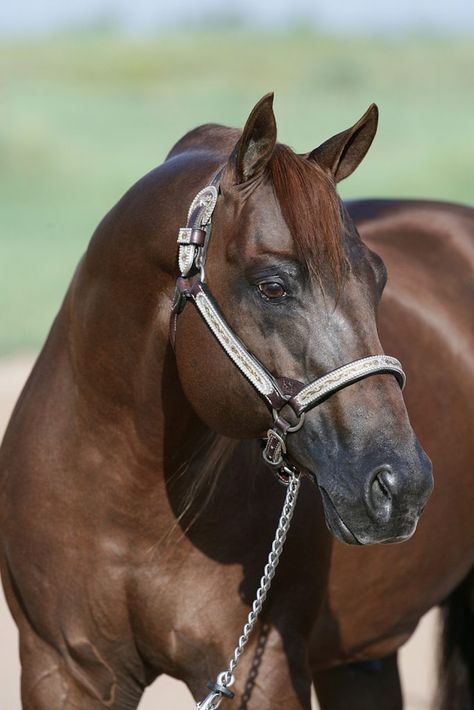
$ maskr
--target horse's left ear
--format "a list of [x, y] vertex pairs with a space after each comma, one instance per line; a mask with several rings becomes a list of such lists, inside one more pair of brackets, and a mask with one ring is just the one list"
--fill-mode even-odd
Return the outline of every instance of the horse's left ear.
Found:
[[239, 184], [259, 175], [263, 172], [274, 151], [277, 134], [276, 123], [273, 111], [273, 93], [268, 93], [254, 107], [247, 120], [241, 136], [234, 148], [229, 161], [226, 172], [231, 174], [231, 179], [234, 184]]
[[332, 137], [310, 153], [307, 158], [314, 160], [322, 167], [328, 170], [333, 176], [336, 182], [340, 181], [349, 176], [358, 166], [366, 154], [374, 138], [377, 129], [378, 119], [378, 107], [372, 103], [365, 114], [350, 128]]

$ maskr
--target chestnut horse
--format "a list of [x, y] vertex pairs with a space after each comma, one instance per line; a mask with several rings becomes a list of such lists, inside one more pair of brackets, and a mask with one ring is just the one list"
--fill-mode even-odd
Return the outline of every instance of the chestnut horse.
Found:
[[[305, 479], [285, 551], [262, 620], [237, 673], [235, 707], [309, 709], [312, 679], [324, 709], [402, 707], [394, 656], [426, 609], [448, 599], [447, 695], [468, 707], [471, 648], [463, 635], [471, 620], [469, 571], [473, 562], [472, 490], [469, 486], [472, 359], [467, 258], [474, 217], [468, 209], [423, 203], [358, 203], [343, 209], [334, 184], [352, 173], [367, 152], [376, 131], [377, 112], [374, 106], [352, 127], [301, 157], [277, 142], [271, 95], [257, 103], [242, 132], [210, 124], [190, 132], [176, 145], [163, 165], [138, 182], [99, 225], [12, 417], [0, 454], [1, 579], [20, 633], [23, 707], [29, 710], [136, 708], [145, 687], [163, 672], [184, 680], [197, 700], [206, 693], [205, 683], [226, 667], [254, 595], [282, 503], [283, 490], [261, 459], [257, 442], [272, 424], [267, 407], [220, 347], [195, 309], [188, 305], [177, 318], [174, 353], [168, 332], [176, 277], [176, 234], [196, 193], [221, 174], [206, 267], [207, 281], [229, 324], [270, 373], [305, 382], [356, 359], [383, 353], [376, 325], [377, 307], [387, 278], [383, 261], [360, 240], [351, 213], [365, 238], [388, 262], [391, 278], [378, 313], [382, 343], [401, 358], [410, 378], [406, 396], [416, 428], [435, 463], [438, 484], [416, 535], [403, 546], [366, 547], [369, 543], [406, 540], [412, 535], [432, 488], [431, 464], [412, 431], [398, 383], [391, 374], [377, 374], [338, 391], [307, 413], [303, 428], [288, 437], [288, 454], [320, 487]], [[343, 546], [329, 535], [325, 523], [336, 536], [353, 546]]]

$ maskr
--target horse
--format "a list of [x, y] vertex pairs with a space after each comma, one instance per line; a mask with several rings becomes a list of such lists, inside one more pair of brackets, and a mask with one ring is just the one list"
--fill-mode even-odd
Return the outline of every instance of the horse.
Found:
[[[472, 492], [467, 487], [468, 365], [464, 264], [458, 258], [473, 224], [472, 212], [455, 207], [342, 205], [335, 184], [352, 173], [367, 153], [378, 126], [374, 104], [355, 125], [301, 156], [277, 141], [271, 94], [253, 108], [242, 131], [211, 124], [192, 130], [174, 146], [164, 163], [134, 185], [100, 223], [77, 270], [47, 340], [14, 411], [0, 453], [1, 580], [20, 635], [23, 707], [29, 710], [136, 708], [146, 686], [163, 672], [185, 681], [196, 700], [230, 655], [255, 592], [284, 495], [282, 486], [260, 455], [263, 437], [287, 462], [301, 471], [301, 495], [273, 586], [233, 688], [239, 708], [309, 708], [312, 680], [325, 710], [354, 706], [353, 688], [368, 698], [365, 709], [399, 704], [394, 654], [427, 608], [450, 597], [465, 613], [472, 554]], [[413, 431], [400, 387], [404, 380], [394, 358], [386, 358], [377, 331], [377, 317], [384, 342], [400, 354], [409, 377], [406, 394], [418, 432], [435, 462], [437, 486], [416, 535], [412, 536], [432, 490], [431, 462]], [[189, 207], [207, 185], [216, 188], [211, 240], [205, 229], [182, 228]], [[204, 277], [216, 301], [214, 330], [195, 304]], [[435, 247], [444, 237], [452, 250], [439, 246], [447, 265], [455, 264], [456, 279], [443, 292]], [[451, 623], [452, 673], [472, 661]], [[301, 393], [330, 380], [337, 381], [300, 416]], [[438, 323], [437, 301], [421, 304], [432, 284], [449, 303]], [[352, 213], [369, 245], [378, 244], [394, 276], [385, 290], [387, 271], [381, 257], [360, 239]], [[435, 236], [423, 225], [438, 208], [439, 222]], [[182, 279], [177, 281], [176, 236], [179, 232]], [[382, 659], [367, 681], [367, 659]], [[266, 396], [257, 388], [258, 376], [271, 383]], [[227, 352], [215, 332], [218, 325], [230, 342]], [[426, 258], [416, 231], [426, 236], [430, 251]], [[402, 545], [370, 547], [371, 543], [407, 541]], [[458, 695], [469, 693], [467, 674]], [[356, 376], [348, 379], [348, 363], [356, 366]], [[447, 442], [440, 434], [445, 428], [454, 433]], [[375, 369], [360, 374], [363, 360]], [[198, 249], [201, 260], [185, 263]]]

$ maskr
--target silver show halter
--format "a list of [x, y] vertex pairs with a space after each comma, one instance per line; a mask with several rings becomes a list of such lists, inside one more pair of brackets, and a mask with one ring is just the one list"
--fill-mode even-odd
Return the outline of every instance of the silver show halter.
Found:
[[[272, 547], [256, 597], [244, 628], [227, 670], [219, 674], [215, 683], [208, 685], [211, 692], [197, 707], [201, 710], [214, 710], [225, 697], [232, 698], [234, 694], [228, 688], [233, 682], [233, 673], [259, 615], [277, 566], [296, 503], [300, 481], [300, 472], [296, 466], [287, 462], [286, 437], [303, 426], [305, 413], [339, 390], [370, 375], [387, 373], [395, 376], [401, 388], [405, 385], [405, 375], [400, 362], [396, 359], [382, 354], [361, 358], [344, 365], [306, 384], [288, 377], [274, 377], [248, 349], [227, 323], [205, 283], [205, 263], [211, 231], [212, 215], [218, 199], [220, 173], [211, 183], [197, 194], [190, 207], [186, 227], [180, 229], [178, 236], [178, 263], [181, 275], [177, 279], [170, 326], [170, 338], [174, 348], [177, 319], [187, 302], [191, 301], [224, 351], [265, 401], [273, 416], [273, 424], [267, 433], [262, 454], [265, 461], [275, 472], [282, 483], [287, 486], [285, 502]], [[292, 410], [298, 421], [293, 425], [280, 414], [285, 405]]]

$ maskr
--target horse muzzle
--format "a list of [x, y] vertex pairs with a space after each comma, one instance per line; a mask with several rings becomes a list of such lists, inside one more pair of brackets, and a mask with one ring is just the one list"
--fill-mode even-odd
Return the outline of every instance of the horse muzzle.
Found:
[[388, 464], [383, 464], [373, 469], [365, 478], [358, 490], [352, 487], [348, 490], [330, 481], [318, 482], [323, 502], [326, 524], [332, 534], [345, 543], [362, 545], [401, 542], [410, 538], [416, 530], [417, 524], [433, 488], [433, 480], [431, 462], [424, 452], [420, 449], [420, 460], [416, 470], [412, 467], [402, 470]]

